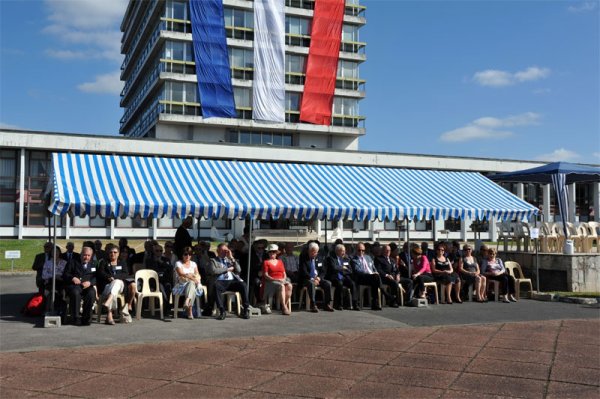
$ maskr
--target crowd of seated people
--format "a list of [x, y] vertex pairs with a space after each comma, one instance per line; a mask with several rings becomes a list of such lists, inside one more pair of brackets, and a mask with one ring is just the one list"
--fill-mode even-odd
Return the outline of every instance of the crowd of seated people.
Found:
[[[315, 239], [295, 248], [294, 243], [270, 243], [265, 240], [257, 240], [249, 245], [242, 239], [221, 243], [212, 252], [210, 243], [203, 241], [181, 248], [181, 258], [176, 255], [174, 242], [166, 241], [163, 246], [156, 240], [144, 241], [144, 251], [138, 252], [129, 246], [127, 239], [121, 238], [117, 245], [110, 243], [103, 247], [99, 240], [84, 242], [78, 254], [72, 242], [67, 243], [65, 252], [48, 242], [44, 244], [44, 252], [35, 257], [32, 268], [36, 271], [36, 283], [40, 292], [48, 296], [55, 286], [55, 309], [65, 322], [89, 326], [93, 307], [97, 303], [107, 315], [106, 324], [115, 325], [115, 315], [119, 315], [121, 320], [131, 321], [130, 312], [141, 288], [135, 278], [136, 271], [144, 269], [154, 270], [158, 277], [159, 289], [162, 294], [165, 314], [169, 314], [174, 296], [182, 297], [184, 315], [190, 319], [202, 316], [216, 316], [217, 321], [227, 318], [223, 294], [228, 291], [239, 293], [242, 318], [249, 318], [250, 303], [258, 307], [272, 301], [280, 305], [282, 315], [291, 315], [291, 298], [305, 294], [310, 312], [351, 310], [359, 311], [363, 305], [360, 291], [369, 288], [371, 310], [381, 310], [383, 306], [398, 307], [402, 304], [410, 305], [413, 298], [426, 298], [425, 284], [436, 281], [445, 294], [445, 304], [462, 303], [469, 286], [473, 287], [474, 301], [487, 302], [487, 281], [499, 281], [503, 302], [515, 301], [515, 279], [508, 274], [495, 250], [482, 246], [478, 257], [469, 244], [436, 242], [432, 251], [426, 243], [399, 246], [395, 243], [386, 244], [360, 242], [352, 246], [339, 240], [327, 247]], [[203, 297], [204, 306], [200, 310], [194, 307], [196, 297]], [[52, 285], [53, 268], [56, 263], [56, 280]], [[71, 319], [66, 320], [68, 303]], [[119, 304], [118, 297], [124, 297], [124, 303]]]

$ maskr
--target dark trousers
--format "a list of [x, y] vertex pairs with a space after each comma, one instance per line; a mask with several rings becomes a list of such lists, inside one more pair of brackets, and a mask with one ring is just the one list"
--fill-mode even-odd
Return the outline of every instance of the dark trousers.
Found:
[[[70, 285], [66, 288], [70, 301], [71, 315], [74, 320], [80, 319], [85, 322], [89, 322], [93, 305], [96, 299], [96, 292], [94, 286], [92, 285], [87, 288], [83, 289], [81, 285]], [[80, 315], [80, 307], [82, 298], [83, 300], [83, 313]]]
[[406, 293], [407, 301], [412, 301], [414, 293], [414, 285], [412, 280], [408, 278], [402, 277], [400, 279], [400, 283]]
[[415, 280], [415, 281], [417, 288], [417, 292], [418, 292], [420, 296], [424, 291], [425, 287], [424, 286], [425, 283], [429, 282], [433, 282], [435, 281], [432, 275], [430, 274], [420, 274]]
[[313, 280], [305, 280], [302, 285], [307, 287], [308, 293], [309, 296], [313, 305], [316, 306], [316, 287], [323, 289], [323, 305], [330, 304], [331, 300], [331, 288], [332, 284], [329, 280], [321, 279], [316, 286]]
[[247, 309], [249, 306], [246, 284], [242, 281], [236, 280], [215, 280], [215, 298], [219, 311], [221, 312], [225, 310], [224, 302], [222, 294], [227, 291], [231, 291], [238, 292], [242, 299], [242, 305], [244, 309]]
[[334, 307], [343, 306], [343, 292], [344, 288], [350, 289], [351, 297], [351, 301], [353, 304], [357, 302], [358, 298], [358, 289], [355, 282], [348, 276], [343, 276], [342, 280], [336, 279], [331, 279], [331, 285], [335, 288], [333, 301]]
[[356, 274], [355, 280], [358, 285], [365, 285], [370, 286], [371, 296], [371, 306], [374, 307], [377, 303], [380, 307], [382, 305], [378, 303], [378, 299], [377, 290], [380, 289], [382, 294], [390, 304], [391, 302], [392, 296], [386, 292], [383, 288], [382, 282], [379, 274]]
[[501, 295], [515, 294], [515, 278], [505, 273], [497, 276], [486, 276], [488, 280], [500, 281]]

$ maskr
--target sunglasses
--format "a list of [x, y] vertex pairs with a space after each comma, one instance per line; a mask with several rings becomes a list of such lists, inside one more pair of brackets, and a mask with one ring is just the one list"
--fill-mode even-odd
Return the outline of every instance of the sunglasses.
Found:
[[183, 253], [183, 256], [191, 256], [191, 254], [189, 253]]

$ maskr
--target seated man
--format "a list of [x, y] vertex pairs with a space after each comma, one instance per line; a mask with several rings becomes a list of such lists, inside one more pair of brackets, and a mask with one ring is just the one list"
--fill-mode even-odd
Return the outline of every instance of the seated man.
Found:
[[407, 293], [408, 300], [412, 300], [413, 286], [412, 280], [402, 277], [394, 259], [391, 255], [391, 247], [385, 244], [382, 248], [382, 255], [375, 259], [375, 265], [381, 279], [382, 283], [389, 286], [391, 291], [392, 295], [396, 297], [397, 299], [396, 303], [391, 303], [390, 306], [395, 307], [399, 306], [398, 298], [400, 297], [401, 293], [397, 284], [401, 284], [404, 289]]
[[153, 256], [145, 261], [145, 267], [152, 270], [156, 271], [159, 278], [159, 288], [163, 296], [163, 303], [167, 305], [169, 304], [169, 300], [173, 286], [173, 274], [174, 270], [168, 258], [163, 255], [163, 247], [160, 245], [155, 245], [153, 249]]
[[292, 283], [297, 283], [298, 278], [299, 262], [298, 257], [293, 253], [294, 247], [293, 243], [289, 242], [285, 244], [285, 255], [281, 256], [282, 261], [283, 261], [287, 277], [289, 278]]
[[352, 260], [352, 265], [354, 280], [359, 285], [366, 285], [371, 287], [371, 310], [382, 310], [381, 305], [378, 301], [378, 289], [380, 290], [382, 295], [384, 295], [388, 303], [395, 303], [396, 299], [395, 297], [387, 293], [383, 288], [379, 274], [376, 270], [372, 259], [369, 255], [365, 255], [365, 245], [361, 242], [356, 245], [356, 254]]
[[246, 284], [238, 275], [241, 270], [238, 262], [233, 257], [226, 243], [220, 243], [217, 248], [217, 257], [211, 260], [212, 264], [211, 274], [214, 279], [214, 297], [219, 311], [218, 320], [225, 320], [226, 314], [223, 296], [222, 294], [227, 291], [234, 291], [239, 293], [242, 299], [243, 312], [241, 316], [245, 319], [249, 319], [249, 304]]
[[345, 246], [341, 243], [335, 246], [333, 256], [329, 256], [326, 261], [326, 277], [335, 289], [334, 293], [333, 306], [335, 310], [343, 310], [343, 292], [344, 288], [350, 289], [352, 306], [353, 310], [361, 310], [358, 303], [357, 288], [356, 284], [352, 278], [351, 260], [346, 255]]
[[[70, 306], [72, 319], [76, 325], [89, 325], [90, 323], [92, 308], [97, 296], [95, 287], [96, 279], [96, 271], [97, 267], [96, 263], [92, 261], [93, 251], [91, 247], [83, 247], [81, 254], [81, 262], [72, 262], [66, 266], [63, 276], [63, 280], [66, 285], [66, 292], [70, 299]], [[80, 315], [80, 307], [83, 298], [83, 313]]]
[[317, 310], [315, 293], [318, 286], [323, 290], [324, 297], [323, 300], [323, 309], [327, 311], [333, 311], [331, 304], [331, 282], [325, 279], [325, 270], [323, 258], [318, 255], [319, 251], [319, 245], [315, 242], [310, 242], [306, 251], [301, 255], [299, 268], [298, 281], [299, 288], [306, 287], [311, 301], [310, 311], [315, 313], [319, 311]]

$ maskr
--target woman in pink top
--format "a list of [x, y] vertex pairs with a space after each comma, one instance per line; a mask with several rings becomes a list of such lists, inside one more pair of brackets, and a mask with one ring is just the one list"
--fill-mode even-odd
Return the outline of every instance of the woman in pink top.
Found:
[[420, 298], [425, 298], [425, 289], [424, 284], [427, 282], [433, 282], [435, 281], [431, 273], [430, 265], [427, 257], [423, 256], [422, 249], [416, 245], [411, 251], [412, 261], [412, 278], [417, 288], [417, 292]]

